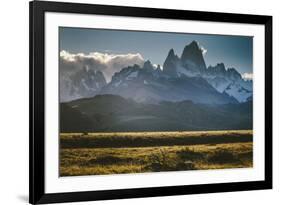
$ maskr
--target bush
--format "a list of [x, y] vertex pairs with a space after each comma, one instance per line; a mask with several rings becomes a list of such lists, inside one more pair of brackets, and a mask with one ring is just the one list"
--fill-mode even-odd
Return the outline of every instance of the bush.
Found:
[[183, 162], [181, 161], [177, 163], [175, 169], [176, 170], [194, 170], [196, 169], [195, 164], [191, 161], [185, 161]]
[[154, 153], [152, 154], [148, 157], [149, 159], [150, 164], [149, 167], [154, 171], [158, 171], [169, 170], [171, 167], [170, 162], [167, 151], [160, 149], [158, 153]]
[[150, 165], [147, 167], [153, 171], [171, 171], [190, 170], [194, 170], [195, 168], [195, 166], [193, 162], [188, 160], [184, 160], [180, 158], [176, 157], [172, 158], [172, 157], [166, 150], [160, 149], [158, 153], [155, 153], [149, 156], [149, 159]]
[[194, 160], [200, 160], [204, 158], [204, 155], [202, 153], [196, 152], [193, 150], [189, 148], [185, 148], [177, 152], [178, 157], [182, 160], [186, 161], [187, 160], [193, 161]]
[[236, 163], [241, 161], [231, 152], [227, 150], [218, 150], [214, 152], [210, 154], [209, 153], [207, 160], [212, 163], [222, 164], [231, 163]]
[[107, 156], [103, 156], [96, 158], [91, 159], [87, 161], [86, 165], [91, 165], [96, 164], [105, 165], [120, 164], [127, 163], [133, 160], [132, 158], [120, 158], [115, 156], [111, 156], [109, 155]]

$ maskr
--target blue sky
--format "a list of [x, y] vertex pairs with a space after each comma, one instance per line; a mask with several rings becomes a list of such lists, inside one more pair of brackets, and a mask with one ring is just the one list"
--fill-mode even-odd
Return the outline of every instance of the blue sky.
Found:
[[129, 31], [96, 29], [74, 28], [60, 28], [60, 50], [65, 50], [71, 53], [82, 53], [87, 54], [91, 52], [97, 52], [115, 54], [140, 53], [145, 60], [149, 60], [154, 64], [158, 64], [163, 65], [164, 61], [167, 56], [169, 50], [173, 48], [178, 56], [180, 56], [185, 46], [195, 40], [207, 51], [204, 56], [205, 61], [207, 66], [223, 62], [227, 68], [232, 67], [236, 68], [241, 74], [246, 73], [252, 73], [253, 49], [252, 51], [253, 45], [252, 37], [242, 36], [233, 36], [198, 34], [177, 33], [155, 32], [149, 32]]

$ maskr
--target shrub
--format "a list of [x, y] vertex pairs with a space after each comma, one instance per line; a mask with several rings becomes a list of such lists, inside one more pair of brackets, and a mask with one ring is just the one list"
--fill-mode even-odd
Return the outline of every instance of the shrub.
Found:
[[163, 149], [160, 149], [159, 152], [151, 154], [148, 158], [150, 163], [148, 167], [154, 171], [160, 171], [171, 170], [173, 166], [172, 165], [172, 161], [169, 157], [167, 151]]
[[91, 165], [96, 164], [105, 165], [120, 164], [127, 163], [133, 160], [131, 159], [133, 158], [120, 158], [115, 156], [111, 156], [109, 155], [107, 156], [103, 156], [91, 159], [87, 161], [86, 165]]
[[222, 149], [224, 150], [218, 150], [208, 155], [208, 156], [207, 160], [212, 163], [222, 164], [229, 163], [236, 163], [240, 161], [233, 153], [227, 150]]
[[195, 164], [191, 161], [181, 161], [177, 163], [175, 169], [176, 170], [194, 170], [196, 169]]
[[180, 158], [176, 157], [173, 158], [166, 150], [160, 149], [158, 153], [155, 153], [149, 156], [149, 161], [150, 163], [148, 167], [149, 168], [153, 171], [170, 171], [189, 170], [194, 170], [195, 168], [195, 166], [193, 162], [189, 160], [184, 160]]
[[204, 158], [204, 155], [203, 154], [199, 152], [195, 152], [195, 151], [187, 147], [188, 148], [185, 148], [177, 152], [178, 157], [182, 160], [186, 161], [187, 160], [193, 161], [194, 160], [200, 160]]

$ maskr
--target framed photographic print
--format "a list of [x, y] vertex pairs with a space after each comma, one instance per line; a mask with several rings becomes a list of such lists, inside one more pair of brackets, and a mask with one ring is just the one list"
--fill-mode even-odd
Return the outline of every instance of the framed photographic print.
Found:
[[34, 204], [128, 198], [265, 189], [272, 189], [272, 16], [267, 16], [161, 9], [34, 1], [30, 5], [30, 203]]

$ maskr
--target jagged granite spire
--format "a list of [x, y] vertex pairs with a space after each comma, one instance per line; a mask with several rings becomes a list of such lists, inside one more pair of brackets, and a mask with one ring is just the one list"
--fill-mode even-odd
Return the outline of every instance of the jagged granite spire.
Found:
[[170, 50], [166, 59], [163, 65], [163, 70], [164, 74], [168, 75], [172, 77], [177, 77], [177, 71], [176, 69], [179, 62], [179, 59], [177, 55], [176, 56], [173, 49], [170, 49]]
[[161, 71], [161, 68], [159, 64], [158, 64], [156, 69], [157, 71]]
[[206, 66], [201, 49], [200, 49], [198, 44], [196, 41], [192, 41], [189, 45], [186, 45], [183, 51], [181, 56], [181, 60], [182, 64], [188, 66], [197, 67], [202, 74], [206, 69]]
[[147, 71], [153, 71], [153, 66], [151, 62], [149, 61], [151, 60], [148, 60], [144, 62], [143, 69]]
[[226, 69], [224, 63], [219, 63], [215, 66], [211, 66], [211, 65], [207, 68], [206, 73], [208, 75], [219, 77], [225, 77], [226, 75]]
[[242, 79], [242, 77], [240, 73], [234, 68], [228, 68], [227, 71], [227, 77], [230, 79], [235, 81], [236, 80]]
[[217, 77], [223, 77], [227, 79], [228, 80], [234, 81], [242, 79], [242, 77], [240, 73], [234, 68], [230, 68], [226, 69], [224, 63], [219, 63], [215, 66], [209, 66], [206, 71], [206, 74], [210, 76]]

